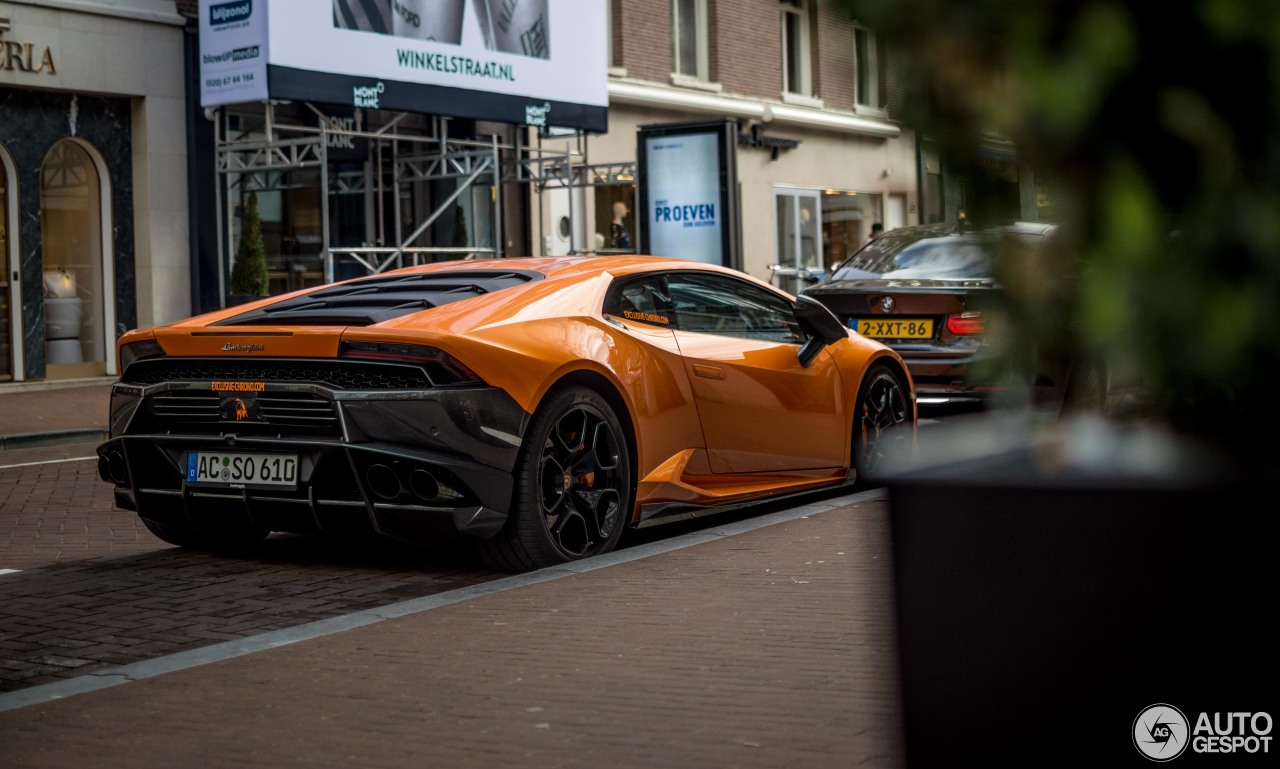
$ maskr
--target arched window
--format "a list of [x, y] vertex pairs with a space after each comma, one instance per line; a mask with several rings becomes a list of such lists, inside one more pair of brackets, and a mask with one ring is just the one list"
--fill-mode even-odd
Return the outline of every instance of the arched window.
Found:
[[114, 373], [114, 293], [110, 231], [109, 182], [101, 156], [93, 147], [77, 139], [64, 139], [55, 144], [45, 157], [40, 174], [41, 231], [47, 375], [49, 379], [92, 376]]

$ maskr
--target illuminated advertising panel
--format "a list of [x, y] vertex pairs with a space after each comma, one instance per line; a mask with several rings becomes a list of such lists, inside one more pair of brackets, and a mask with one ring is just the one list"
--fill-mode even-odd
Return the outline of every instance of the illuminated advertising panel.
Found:
[[607, 21], [604, 3], [575, 0], [201, 0], [202, 105], [211, 106], [269, 98], [308, 101], [365, 108], [416, 112], [539, 126], [575, 128], [599, 132], [607, 131]]
[[639, 191], [642, 208], [641, 250], [646, 253], [734, 267], [739, 266], [735, 143], [736, 125], [732, 120], [705, 123], [640, 126], [638, 140]]

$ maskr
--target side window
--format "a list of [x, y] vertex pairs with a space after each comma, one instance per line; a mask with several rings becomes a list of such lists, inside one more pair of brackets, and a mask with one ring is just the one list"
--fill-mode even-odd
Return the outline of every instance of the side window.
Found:
[[707, 0], [672, 0], [671, 23], [673, 43], [673, 73], [701, 80], [708, 80], [707, 7]]
[[784, 298], [751, 283], [726, 276], [689, 273], [678, 273], [669, 277], [668, 286], [679, 330], [799, 345], [806, 340], [796, 321], [792, 304]]
[[603, 309], [604, 313], [629, 320], [658, 326], [669, 327], [672, 323], [671, 303], [667, 293], [665, 279], [660, 276], [650, 276], [639, 279], [621, 280], [613, 285], [606, 297]]
[[876, 33], [861, 26], [854, 26], [854, 58], [855, 103], [857, 107], [884, 110], [887, 101], [886, 72], [884, 52], [881, 38]]
[[781, 16], [783, 79], [783, 93], [812, 96], [810, 53], [810, 14], [808, 0], [781, 0]]

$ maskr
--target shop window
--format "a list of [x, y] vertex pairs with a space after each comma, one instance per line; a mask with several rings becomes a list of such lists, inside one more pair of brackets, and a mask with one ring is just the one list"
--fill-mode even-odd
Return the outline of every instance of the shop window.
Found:
[[[324, 274], [321, 209], [318, 172], [310, 168], [298, 171], [264, 173], [259, 176], [261, 187], [255, 190], [258, 198], [260, 223], [266, 255], [269, 294], [276, 295], [324, 284]], [[236, 187], [233, 192], [234, 219], [231, 243], [238, 244], [242, 225], [241, 213], [249, 191]]]
[[108, 277], [109, 249], [103, 234], [111, 231], [104, 194], [107, 187], [88, 148], [77, 141], [68, 139], [56, 143], [43, 160], [40, 176], [41, 233], [47, 375], [50, 379], [102, 375], [108, 373], [109, 344], [115, 341], [110, 329], [114, 296]]
[[604, 254], [619, 254], [636, 253], [638, 243], [634, 205], [637, 187], [633, 184], [596, 185], [594, 194], [596, 231], [595, 240], [595, 251]]
[[707, 9], [706, 0], [673, 0], [672, 7], [673, 71], [674, 75], [701, 80], [708, 80]]
[[877, 222], [885, 223], [884, 197], [880, 194], [843, 190], [824, 190], [822, 197], [822, 227], [824, 248], [823, 261], [825, 269], [829, 269], [863, 246], [869, 240], [872, 225]]
[[782, 59], [783, 65], [783, 93], [809, 97], [812, 93], [811, 79], [809, 15], [808, 0], [781, 0]]

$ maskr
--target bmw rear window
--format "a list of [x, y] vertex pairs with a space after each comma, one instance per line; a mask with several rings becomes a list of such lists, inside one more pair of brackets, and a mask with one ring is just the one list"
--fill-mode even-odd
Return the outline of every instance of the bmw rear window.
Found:
[[1008, 241], [1002, 242], [1005, 236], [1015, 240], [1017, 246], [1026, 246], [1028, 237], [1038, 240], [1039, 236], [988, 234], [979, 233], [957, 234], [952, 228], [933, 230], [915, 230], [898, 233], [886, 233], [857, 252], [838, 267], [831, 280], [887, 277], [897, 279], [975, 279], [992, 278], [996, 269], [995, 256]]

